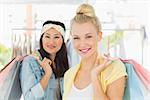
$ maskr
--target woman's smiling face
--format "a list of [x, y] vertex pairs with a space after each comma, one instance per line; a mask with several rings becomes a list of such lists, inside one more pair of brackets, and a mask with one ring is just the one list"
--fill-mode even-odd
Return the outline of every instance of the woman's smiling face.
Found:
[[62, 45], [63, 41], [61, 33], [54, 29], [55, 28], [51, 28], [45, 32], [44, 33], [42, 40], [44, 50], [50, 54], [56, 54], [60, 49]]
[[97, 46], [98, 42], [101, 38], [101, 34], [98, 33], [97, 30], [93, 24], [89, 22], [85, 22], [87, 23], [81, 23], [83, 24], [77, 23], [73, 23], [72, 25], [71, 32], [73, 44], [74, 47], [77, 52], [81, 57], [82, 58], [86, 58], [91, 57], [96, 51], [97, 53]]

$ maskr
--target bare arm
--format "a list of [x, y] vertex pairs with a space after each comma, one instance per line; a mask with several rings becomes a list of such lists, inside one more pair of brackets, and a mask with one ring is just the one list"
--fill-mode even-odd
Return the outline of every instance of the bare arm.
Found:
[[49, 78], [50, 80], [51, 74], [53, 72], [47, 73], [45, 72], [44, 76], [41, 78], [40, 83], [43, 89], [44, 90], [45, 90], [48, 84]]
[[122, 100], [123, 95], [124, 93], [124, 89], [126, 80], [125, 76], [123, 76], [111, 83], [107, 86], [106, 92], [105, 94], [102, 88], [100, 80], [99, 82], [100, 78], [99, 80], [100, 77], [98, 77], [101, 71], [103, 71], [111, 62], [111, 60], [107, 59], [105, 59], [104, 63], [100, 64], [98, 64], [100, 63], [96, 61], [97, 65], [96, 63], [97, 67], [94, 68], [91, 72], [91, 76], [93, 87], [94, 96], [94, 100]]
[[92, 80], [93, 85], [94, 99], [95, 100], [122, 100], [123, 94], [124, 94], [124, 90], [126, 78], [124, 76], [120, 78], [109, 85], [108, 85], [106, 93], [108, 94], [105, 94], [102, 89], [101, 84], [98, 78], [98, 76], [96, 80], [96, 78]]
[[108, 84], [107, 91], [107, 95], [110, 99], [111, 97], [111, 100], [122, 100], [124, 93], [125, 84], [126, 80], [125, 76], [122, 77], [113, 82], [109, 85]]
[[45, 90], [48, 84], [48, 80], [49, 81], [51, 75], [49, 74], [45, 74], [40, 81], [41, 87], [42, 85], [43, 90]]
[[42, 61], [38, 60], [38, 61], [43, 69], [45, 73], [41, 80], [40, 79], [40, 83], [43, 89], [45, 90], [47, 86], [52, 73], [52, 69], [50, 65], [51, 65], [52, 61], [46, 58], [45, 57]]
[[109, 99], [105, 93], [104, 93], [102, 88], [101, 85], [100, 81], [99, 81], [98, 77], [93, 78], [95, 77], [92, 78], [93, 90], [93, 94], [94, 100], [109, 100]]
[[103, 64], [99, 64], [99, 59], [97, 59], [96, 63], [95, 61], [95, 66], [96, 66], [91, 72], [91, 79], [93, 86], [93, 92], [94, 100], [110, 100], [108, 96], [106, 95], [108, 94], [105, 94], [102, 88], [101, 83], [99, 80], [100, 80], [98, 76], [99, 76], [100, 72], [106, 68], [106, 67], [112, 62], [106, 59]]

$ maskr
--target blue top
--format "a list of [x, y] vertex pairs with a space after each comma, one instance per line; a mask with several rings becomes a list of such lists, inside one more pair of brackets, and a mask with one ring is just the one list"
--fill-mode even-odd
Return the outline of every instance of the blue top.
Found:
[[[21, 69], [20, 70], [20, 76], [21, 86], [23, 94], [25, 100], [54, 100], [54, 97], [56, 92], [56, 88], [55, 84], [58, 84], [55, 78], [54, 74], [53, 72], [50, 78], [46, 89], [44, 91], [43, 89], [39, 81], [40, 81], [40, 80], [43, 76], [44, 75], [44, 71], [40, 66], [36, 59], [34, 57], [28, 56], [24, 58]], [[60, 82], [59, 80], [60, 86], [60, 92], [62, 96], [63, 90], [63, 78], [60, 78]]]

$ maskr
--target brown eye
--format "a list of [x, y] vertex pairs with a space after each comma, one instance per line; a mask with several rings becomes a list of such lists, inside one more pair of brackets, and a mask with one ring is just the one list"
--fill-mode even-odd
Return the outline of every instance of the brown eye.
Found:
[[45, 38], [50, 38], [50, 36], [45, 36]]
[[86, 38], [92, 38], [92, 36], [86, 36]]
[[57, 39], [61, 37], [58, 36], [53, 37]]
[[80, 39], [77, 37], [72, 38], [75, 40]]

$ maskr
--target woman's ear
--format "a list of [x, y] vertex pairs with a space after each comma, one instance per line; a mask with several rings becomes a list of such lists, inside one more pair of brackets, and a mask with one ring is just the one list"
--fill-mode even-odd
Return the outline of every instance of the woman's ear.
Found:
[[98, 34], [98, 40], [99, 42], [102, 38], [102, 34], [101, 30]]

